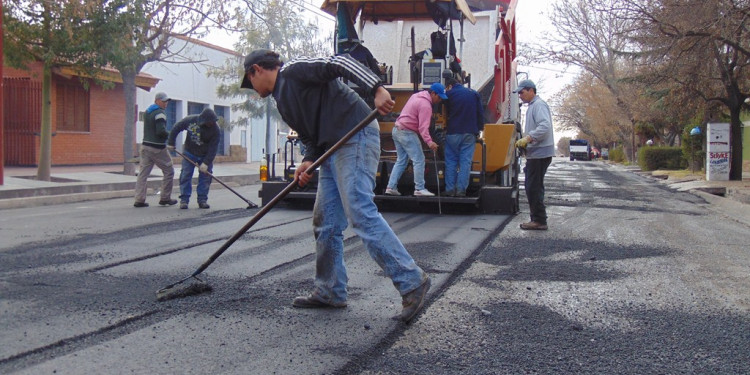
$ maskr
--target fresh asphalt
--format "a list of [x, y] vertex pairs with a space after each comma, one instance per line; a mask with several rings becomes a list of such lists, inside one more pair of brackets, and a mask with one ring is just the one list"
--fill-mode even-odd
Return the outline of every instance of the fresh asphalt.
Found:
[[[185, 276], [253, 214], [227, 191], [212, 190], [212, 210], [179, 210], [174, 207], [133, 208], [125, 198], [75, 204], [48, 207], [3, 211], [0, 322], [6, 328], [0, 358], [0, 373], [310, 373], [369, 374], [666, 373], [745, 373], [750, 371], [748, 353], [749, 314], [747, 245], [749, 225], [698, 195], [674, 191], [658, 181], [606, 164], [555, 161], [547, 177], [550, 231], [525, 233], [516, 228], [527, 219], [525, 212], [515, 217], [385, 214], [414, 257], [436, 279], [424, 312], [409, 326], [390, 319], [400, 308], [395, 292], [351, 233], [346, 236], [347, 265], [350, 270], [350, 307], [334, 311], [299, 310], [288, 307], [293, 296], [309, 289], [312, 270], [309, 211], [275, 210], [206, 273], [216, 290], [211, 294], [160, 304], [153, 301], [155, 289]], [[252, 189], [243, 187], [240, 192], [254, 198]]]

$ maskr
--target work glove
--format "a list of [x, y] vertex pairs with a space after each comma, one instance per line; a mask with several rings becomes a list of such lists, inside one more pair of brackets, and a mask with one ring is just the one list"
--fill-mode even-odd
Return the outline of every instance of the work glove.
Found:
[[200, 172], [207, 173], [208, 173], [208, 167], [205, 163], [201, 163], [199, 167]]
[[515, 146], [518, 148], [525, 148], [530, 141], [531, 141], [531, 137], [530, 136], [526, 136], [516, 141]]
[[175, 150], [175, 146], [173, 145], [167, 145], [166, 147], [168, 151], [173, 151]]

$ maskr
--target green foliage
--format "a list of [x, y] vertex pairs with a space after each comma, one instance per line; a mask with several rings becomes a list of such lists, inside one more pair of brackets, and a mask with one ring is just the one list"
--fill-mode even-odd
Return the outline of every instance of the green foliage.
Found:
[[642, 170], [647, 171], [651, 171], [660, 169], [673, 170], [684, 169], [687, 165], [682, 154], [682, 150], [678, 147], [656, 146], [647, 146], [639, 149], [637, 155], [637, 161]]
[[102, 65], [97, 48], [99, 41], [106, 39], [106, 34], [95, 29], [90, 20], [100, 15], [99, 1], [89, 0], [74, 1], [70, 0], [49, 1], [39, 0], [13, 0], [4, 2], [3, 11], [3, 50], [6, 63], [16, 68], [27, 69], [28, 63], [40, 61], [48, 67], [70, 66], [90, 76], [95, 76], [95, 70]]
[[[237, 24], [236, 28], [244, 31], [234, 49], [244, 56], [256, 49], [263, 48], [271, 49], [279, 53], [284, 61], [301, 56], [318, 57], [332, 55], [332, 38], [321, 38], [318, 25], [310, 22], [297, 2], [289, 0], [254, 1], [251, 13], [243, 8], [236, 10], [234, 18]], [[271, 98], [260, 98], [255, 91], [250, 91], [238, 88], [244, 72], [243, 59], [229, 59], [223, 66], [209, 72], [209, 76], [217, 78], [223, 82], [217, 89], [217, 95], [222, 98], [240, 98], [244, 101], [232, 105], [233, 113], [248, 113], [249, 116], [233, 116], [230, 126], [249, 126], [251, 118], [260, 119], [268, 113], [272, 119], [281, 119]], [[266, 105], [272, 106], [267, 110]]]
[[623, 146], [619, 146], [609, 150], [609, 160], [618, 163], [623, 163], [627, 161], [626, 155]]

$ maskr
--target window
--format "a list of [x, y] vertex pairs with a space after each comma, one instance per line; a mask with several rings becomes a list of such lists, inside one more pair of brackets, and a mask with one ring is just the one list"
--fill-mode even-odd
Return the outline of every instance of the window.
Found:
[[165, 109], [165, 113], [167, 117], [167, 122], [166, 127], [167, 131], [171, 131], [177, 121], [176, 117], [177, 109], [177, 101], [173, 100], [170, 100], [167, 105]]
[[205, 104], [201, 103], [192, 102], [188, 102], [188, 115], [199, 115], [203, 110], [206, 106]]
[[90, 102], [90, 93], [76, 80], [58, 80], [56, 89], [57, 109], [56, 107], [57, 125], [57, 131], [90, 132], [89, 114]]

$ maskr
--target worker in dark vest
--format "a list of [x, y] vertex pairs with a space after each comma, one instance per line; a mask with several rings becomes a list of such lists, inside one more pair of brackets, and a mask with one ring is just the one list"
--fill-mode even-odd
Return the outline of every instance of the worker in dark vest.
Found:
[[140, 166], [135, 191], [135, 200], [134, 207], [146, 207], [150, 205], [146, 203], [147, 187], [147, 179], [154, 165], [162, 170], [163, 177], [161, 187], [159, 204], [163, 206], [170, 206], [176, 204], [178, 200], [170, 199], [173, 187], [174, 170], [172, 160], [166, 149], [166, 140], [170, 134], [166, 129], [167, 119], [164, 110], [167, 106], [170, 99], [166, 93], [160, 92], [155, 95], [155, 103], [148, 107], [144, 114], [144, 133], [140, 151]]

